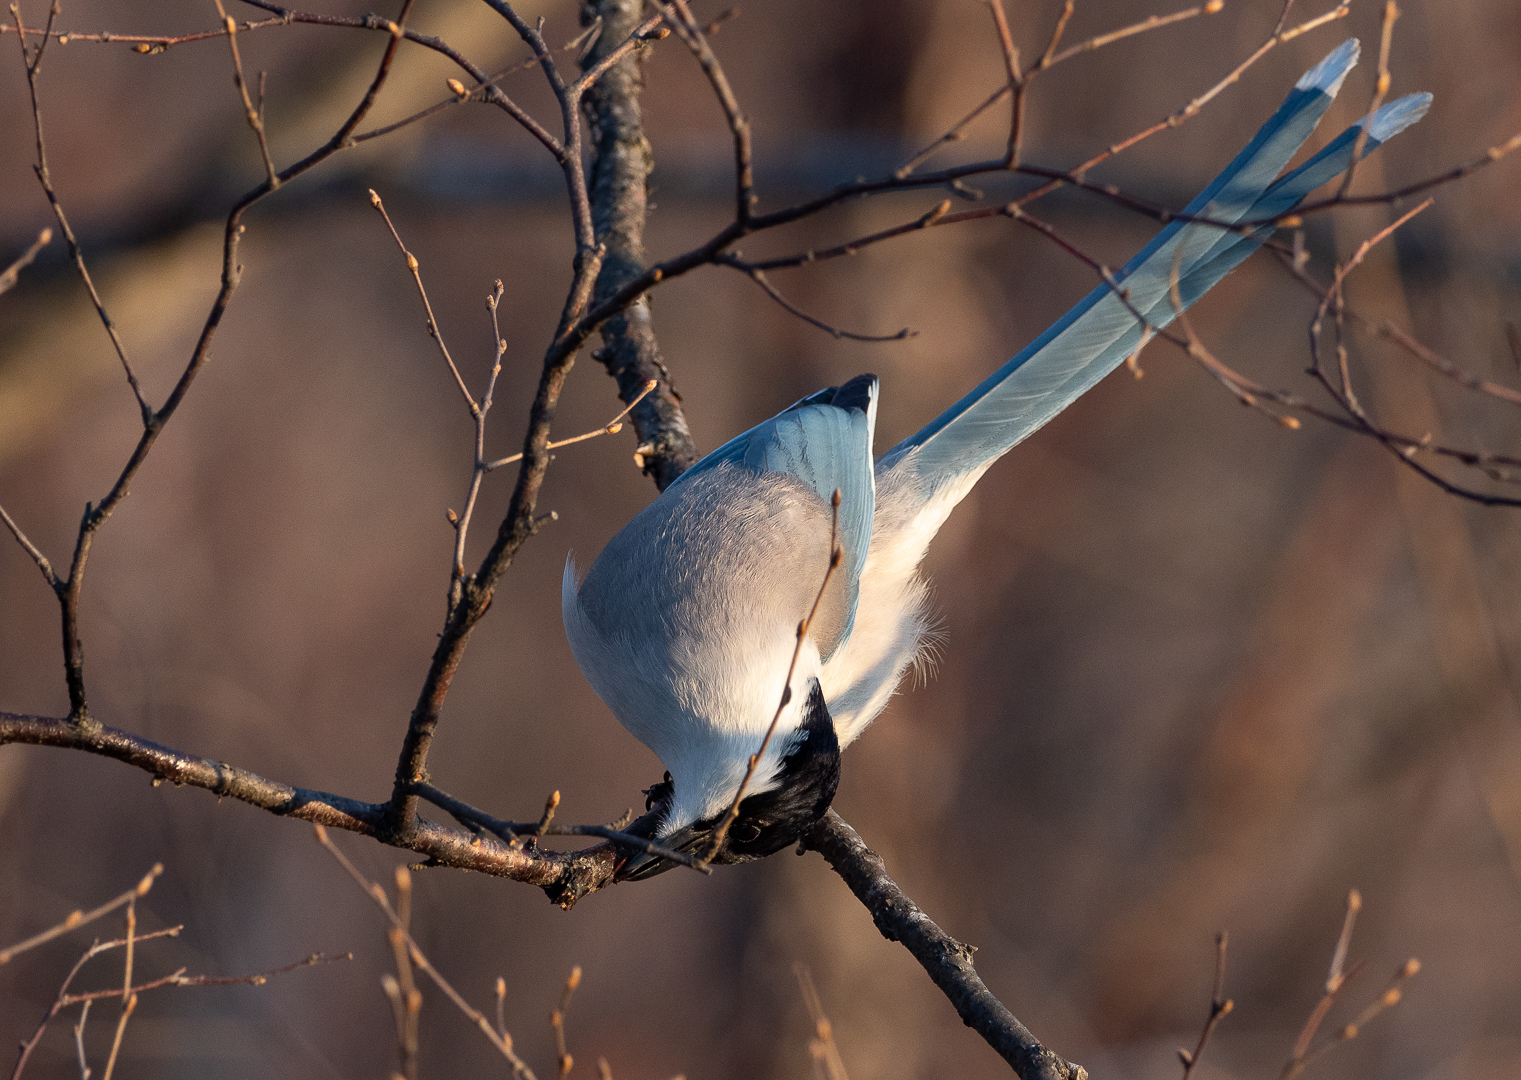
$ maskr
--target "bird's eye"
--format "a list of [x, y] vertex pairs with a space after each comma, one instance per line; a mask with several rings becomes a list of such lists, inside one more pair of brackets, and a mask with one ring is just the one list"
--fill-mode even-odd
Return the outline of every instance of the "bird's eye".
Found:
[[736, 826], [735, 830], [736, 838], [742, 842], [747, 843], [751, 843], [758, 839], [761, 835], [762, 830], [754, 824], [748, 823]]

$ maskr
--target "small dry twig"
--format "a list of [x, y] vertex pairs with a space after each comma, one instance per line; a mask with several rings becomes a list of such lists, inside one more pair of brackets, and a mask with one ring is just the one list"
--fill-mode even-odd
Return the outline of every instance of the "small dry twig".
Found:
[[[411, 963], [426, 973], [445, 995], [486, 1037], [511, 1065], [515, 1077], [520, 1076], [528, 1080], [536, 1080], [532, 1071], [514, 1051], [512, 1037], [504, 1031], [499, 1034], [484, 1014], [469, 1004], [437, 970], [422, 952], [408, 931], [398, 912], [391, 904], [383, 887], [368, 880], [328, 837], [326, 829], [320, 825], [314, 825], [316, 839], [334, 858], [367, 895], [377, 903], [395, 931], [399, 931], [399, 938]], [[398, 877], [406, 870], [398, 870]]]
[[52, 230], [44, 227], [34, 243], [4, 271], [0, 273], [0, 294], [7, 292], [17, 284], [20, 271], [31, 264], [40, 252], [52, 239]]
[[815, 1072], [816, 1080], [848, 1080], [848, 1074], [833, 1036], [832, 1024], [825, 1013], [808, 967], [801, 962], [795, 962], [792, 968], [814, 1027], [814, 1033], [809, 1042], [809, 1049]]
[[1214, 978], [1210, 1012], [1195, 1047], [1192, 1051], [1179, 1047], [1178, 1054], [1183, 1066], [1183, 1080], [1190, 1080], [1205, 1047], [1219, 1022], [1234, 1009], [1234, 1002], [1224, 996], [1224, 981], [1228, 942], [1228, 934], [1223, 931], [1215, 936], [1216, 953]]
[[79, 927], [86, 925], [123, 906], [130, 904], [150, 891], [154, 882], [163, 872], [163, 865], [157, 862], [144, 877], [133, 887], [115, 898], [88, 912], [76, 910], [59, 923], [0, 952], [0, 965], [8, 963], [13, 957], [54, 939]]
[[573, 1066], [573, 1057], [568, 1051], [564, 1027], [565, 1015], [568, 1010], [571, 999], [581, 980], [582, 970], [579, 966], [574, 966], [565, 983], [558, 1006], [550, 1013], [550, 1025], [556, 1044], [558, 1069], [561, 1080], [568, 1076]]
[[248, 125], [255, 134], [265, 166], [268, 180], [271, 190], [277, 189], [281, 182], [269, 151], [263, 119], [264, 76], [261, 72], [259, 96], [261, 104], [256, 108], [250, 96], [243, 72], [241, 57], [237, 42], [237, 22], [226, 13], [222, 0], [213, 0], [225, 28], [234, 67], [234, 80], [243, 104]]
[[829, 560], [825, 574], [808, 614], [799, 622], [796, 632], [796, 642], [786, 675], [784, 686], [776, 711], [757, 752], [750, 756], [744, 776], [727, 811], [711, 835], [706, 854], [699, 861], [700, 866], [708, 865], [721, 848], [727, 832], [737, 818], [741, 804], [758, 765], [766, 752], [784, 711], [793, 696], [791, 684], [804, 641], [832, 577], [843, 561], [843, 551], [837, 541], [841, 491], [836, 489], [830, 499], [832, 513]]
[[1313, 1040], [1326, 1016], [1351, 978], [1361, 970], [1361, 961], [1347, 968], [1346, 962], [1353, 928], [1362, 904], [1360, 893], [1354, 889], [1349, 892], [1343, 926], [1334, 949], [1329, 972], [1322, 995], [1306, 1021], [1280, 1074], [1280, 1080], [1292, 1080], [1331, 1047], [1354, 1039], [1369, 1021], [1400, 1002], [1403, 994], [1403, 984], [1420, 970], [1420, 962], [1413, 958], [1402, 964], [1383, 993], [1365, 1008], [1354, 1021], [1341, 1027], [1331, 1039], [1312, 1049]]
[[[119, 1055], [127, 1022], [136, 1010], [141, 993], [165, 987], [186, 987], [239, 984], [262, 985], [271, 977], [303, 967], [353, 957], [349, 955], [338, 957], [315, 954], [301, 961], [256, 975], [226, 977], [185, 975], [183, 968], [169, 975], [136, 984], [132, 982], [137, 944], [180, 935], [182, 925], [144, 933], [136, 931], [135, 903], [150, 890], [153, 882], [164, 868], [157, 864], [134, 888], [91, 912], [75, 911], [60, 924], [5, 951], [0, 962], [93, 921], [121, 907], [126, 906], [126, 937], [119, 939], [94, 942], [76, 961], [63, 980], [54, 1000], [29, 1039], [23, 1041], [10, 1080], [20, 1080], [31, 1055], [50, 1024], [63, 1009], [81, 1006], [79, 1020], [73, 1027], [75, 1047], [82, 1080], [90, 1080], [91, 1073], [83, 1046], [83, 1034], [92, 1003], [113, 997], [122, 1004], [102, 1080], [110, 1080]], [[120, 987], [84, 992], [69, 992], [75, 978], [91, 959], [118, 948], [124, 949], [124, 976]]]

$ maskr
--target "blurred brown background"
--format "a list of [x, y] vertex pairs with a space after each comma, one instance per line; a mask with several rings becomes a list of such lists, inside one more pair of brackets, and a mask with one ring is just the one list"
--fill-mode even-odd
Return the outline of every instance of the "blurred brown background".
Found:
[[[1319, 992], [1349, 887], [1367, 901], [1352, 952], [1369, 963], [1348, 996], [1359, 1007], [1409, 955], [1425, 962], [1404, 1003], [1310, 1074], [1364, 1079], [1521, 1075], [1521, 636], [1518, 516], [1441, 496], [1374, 446], [1312, 422], [1292, 433], [1245, 409], [1166, 345], [1151, 346], [1140, 382], [1118, 373], [996, 467], [951, 519], [927, 559], [947, 637], [935, 677], [904, 692], [848, 755], [837, 807], [885, 857], [898, 882], [976, 955], [986, 982], [1044, 1040], [1100, 1077], [1173, 1078], [1206, 1013], [1215, 931], [1231, 930], [1228, 1017], [1200, 1076], [1273, 1078]], [[243, 256], [247, 272], [204, 374], [97, 546], [83, 600], [87, 674], [101, 720], [290, 782], [380, 799], [441, 618], [451, 536], [442, 513], [464, 497], [471, 428], [430, 341], [409, 279], [364, 190], [376, 186], [422, 265], [445, 335], [477, 386], [490, 359], [484, 295], [502, 277], [508, 355], [489, 438], [496, 453], [513, 452], [572, 254], [563, 198], [550, 162], [498, 111], [470, 106], [339, 158], [254, 211]], [[807, 1077], [807, 1021], [790, 967], [809, 964], [854, 1077], [1004, 1076], [1007, 1071], [818, 858], [784, 855], [703, 878], [681, 871], [593, 896], [566, 915], [529, 887], [443, 870], [416, 874], [419, 943], [482, 1006], [498, 973], [508, 979], [509, 1026], [541, 1076], [554, 1072], [547, 1014], [571, 965], [586, 969], [568, 1024], [578, 1077], [605, 1054], [618, 1078]], [[10, 746], [0, 752], [0, 944], [117, 893], [160, 859], [168, 871], [143, 905], [143, 926], [186, 923], [182, 939], [142, 949], [140, 971], [256, 972], [322, 949], [357, 959], [251, 988], [166, 991], [144, 999], [126, 1035], [120, 1077], [384, 1076], [395, 1066], [391, 1017], [377, 981], [390, 964], [378, 914], [299, 825], [83, 755]], [[835, 340], [787, 316], [738, 275], [709, 269], [658, 290], [655, 323], [703, 451], [813, 389], [870, 369], [883, 375], [879, 449], [923, 425], [1092, 287], [1090, 272], [1013, 222], [931, 231], [776, 280], [808, 310], [854, 330], [921, 334], [886, 346]], [[55, 45], [42, 76], [54, 178], [151, 398], [163, 401], [216, 290], [220, 213], [261, 174], [220, 41], [140, 57], [121, 45]], [[561, 451], [541, 505], [560, 514], [515, 563], [452, 693], [431, 768], [441, 786], [504, 817], [530, 817], [558, 787], [563, 821], [605, 822], [636, 803], [661, 766], [615, 723], [576, 671], [559, 624], [560, 572], [568, 549], [587, 559], [655, 492], [633, 467], [629, 432]], [[996, 87], [1002, 72], [985, 8], [971, 0], [817, 4], [750, 4], [714, 39], [754, 123], [764, 206], [892, 165]], [[65, 560], [82, 505], [105, 492], [136, 436], [137, 415], [108, 344], [57, 242], [0, 304], [0, 500], [54, 560]], [[1521, 162], [1506, 161], [1452, 188], [1353, 279], [1351, 299], [1483, 375], [1515, 385], [1503, 323], [1521, 319]], [[1430, 175], [1521, 131], [1521, 15], [1510, 0], [1408, 0], [1394, 40], [1394, 91], [1434, 90], [1432, 115], [1359, 170], [1362, 191]], [[1165, 115], [1218, 80], [1270, 32], [1280, 0], [1232, 0], [1223, 11], [1074, 60], [1037, 80], [1030, 105], [1029, 160], [1066, 167]], [[658, 257], [698, 242], [729, 215], [726, 132], [691, 57], [668, 40], [647, 65], [646, 115], [657, 160], [648, 248]], [[1382, 6], [1359, 0], [1350, 18], [1281, 47], [1198, 116], [1094, 175], [1178, 206], [1228, 160], [1302, 71], [1350, 33], [1375, 49]], [[268, 126], [281, 164], [324, 140], [360, 94], [384, 41], [374, 34], [291, 26], [242, 38], [247, 67], [269, 69]], [[1198, 307], [1195, 326], [1219, 354], [1265, 382], [1303, 389], [1310, 297], [1259, 256]], [[1515, 454], [1516, 418], [1376, 344], [1356, 349], [1362, 395], [1394, 428]], [[0, 544], [0, 708], [63, 714], [55, 603], [22, 551]], [[26, 89], [12, 34], [0, 39], [0, 263], [51, 222], [34, 178]], [[27, 1037], [84, 940], [67, 939], [0, 968], [0, 1037]], [[501, 1061], [435, 991], [425, 990], [423, 1075], [503, 1075]], [[213, 25], [210, 2], [76, 3], [64, 3], [62, 28], [168, 34]], [[443, 34], [490, 70], [525, 54], [507, 26], [470, 0], [423, 0], [414, 25]], [[1154, 226], [1094, 200], [1062, 196], [1037, 209], [1109, 263], [1127, 258]], [[751, 255], [813, 246], [921, 213], [943, 196], [929, 192], [850, 206], [815, 224], [745, 244]], [[408, 49], [375, 119], [394, 119], [443, 95], [444, 65]], [[584, 359], [568, 389], [558, 433], [586, 431], [617, 410], [609, 379]], [[1321, 268], [1391, 219], [1380, 206], [1313, 221], [1308, 238]], [[1147, 0], [1080, 0], [1069, 42], [1146, 17]], [[1012, 0], [1008, 11], [1026, 56], [1045, 46], [1057, 0]], [[1374, 65], [1364, 62], [1316, 138], [1325, 139], [1366, 109]], [[67, 1022], [58, 1022], [27, 1075], [75, 1076]], [[473, 551], [499, 521], [512, 477], [488, 479]], [[526, 4], [559, 42], [576, 34], [574, 4]], [[368, 841], [338, 840], [374, 876], [405, 860]], [[540, 115], [552, 115], [531, 71], [505, 84]], [[115, 1015], [91, 1019], [99, 1070]], [[997, 149], [1001, 118], [957, 153]], [[82, 980], [93, 987], [120, 977], [113, 960]]]

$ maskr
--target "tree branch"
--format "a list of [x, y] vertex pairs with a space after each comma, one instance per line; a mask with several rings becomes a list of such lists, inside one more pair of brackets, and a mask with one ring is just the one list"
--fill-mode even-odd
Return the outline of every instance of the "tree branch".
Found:
[[977, 974], [971, 959], [974, 949], [948, 936], [889, 877], [884, 862], [837, 813], [831, 809], [803, 842], [806, 847], [821, 854], [873, 916], [874, 923], [885, 938], [902, 944], [920, 963], [937, 987], [946, 995], [965, 1024], [978, 1032], [1012, 1067], [1021, 1080], [1087, 1080], [1084, 1068], [1066, 1061], [1044, 1046], [988, 989]]
[[385, 830], [387, 803], [370, 803], [327, 792], [295, 787], [226, 763], [186, 753], [98, 723], [86, 729], [68, 719], [0, 712], [0, 746], [12, 743], [63, 748], [111, 758], [150, 773], [155, 781], [200, 788], [222, 797], [236, 799], [274, 814], [357, 833], [424, 856], [428, 865], [476, 871], [536, 885], [555, 903], [566, 909], [588, 894], [612, 883], [614, 870], [623, 857], [611, 842], [567, 854], [509, 845], [492, 836], [469, 832], [420, 819], [403, 838], [392, 838]]
[[[643, 235], [647, 209], [647, 181], [654, 159], [643, 132], [639, 96], [642, 89], [641, 53], [633, 52], [610, 65], [582, 98], [593, 140], [590, 192], [596, 240], [607, 249], [593, 297], [601, 305], [646, 272]], [[621, 401], [633, 403], [652, 379], [657, 387], [630, 415], [639, 442], [635, 460], [662, 491], [698, 458], [682, 407], [654, 333], [648, 299], [642, 296], [601, 324], [602, 347], [594, 354], [617, 383]], [[581, 63], [589, 72], [604, 64], [617, 42], [630, 35], [639, 21], [643, 6], [640, 0], [600, 0], [583, 10], [584, 21], [603, 20], [600, 37]]]

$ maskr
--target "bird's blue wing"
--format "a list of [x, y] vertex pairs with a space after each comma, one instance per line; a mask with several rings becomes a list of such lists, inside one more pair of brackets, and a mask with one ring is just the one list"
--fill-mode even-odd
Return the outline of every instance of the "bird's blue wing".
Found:
[[[1159, 322], [1171, 321], [1170, 281], [1176, 271], [1186, 304], [1204, 293], [1266, 238], [1264, 232], [1245, 236], [1210, 225], [1180, 221], [1168, 226], [1116, 275], [1126, 294], [1123, 300], [1108, 285], [1100, 286], [1030, 345], [925, 428], [883, 455], [882, 469], [911, 464], [922, 499], [986, 468], [988, 464], [1055, 416], [1121, 362], [1138, 344], [1144, 331], [1131, 308]], [[1333, 146], [1275, 184], [1274, 180], [1315, 127], [1358, 57], [1358, 43], [1350, 39], [1300, 79], [1278, 110], [1230, 164], [1184, 211], [1184, 215], [1229, 224], [1289, 209], [1311, 189], [1346, 167], [1352, 142]], [[1370, 126], [1370, 135], [1386, 137], [1418, 117], [1419, 109], [1396, 102], [1388, 124]]]
[[845, 588], [846, 608], [844, 627], [834, 647], [848, 639], [853, 623], [859, 595], [859, 578], [869, 550], [875, 506], [875, 485], [872, 446], [878, 391], [878, 377], [866, 374], [808, 396], [774, 417], [736, 437], [694, 464], [672, 486], [725, 462], [763, 472], [787, 473], [807, 483], [827, 505], [836, 489], [841, 493], [837, 534], [843, 557], [840, 569]]

